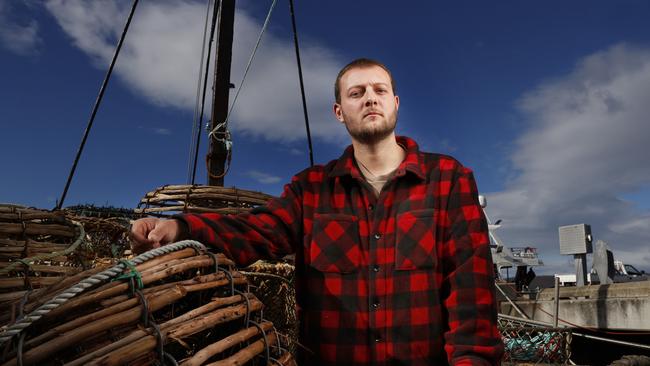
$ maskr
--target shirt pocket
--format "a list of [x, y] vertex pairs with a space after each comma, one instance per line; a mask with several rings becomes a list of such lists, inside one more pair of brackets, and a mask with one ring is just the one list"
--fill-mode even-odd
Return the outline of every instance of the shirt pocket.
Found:
[[310, 265], [321, 272], [338, 273], [351, 273], [357, 271], [360, 261], [361, 255], [359, 241], [358, 221], [357, 217], [343, 214], [315, 214], [312, 233], [312, 237], [309, 248]]
[[397, 270], [409, 270], [434, 267], [436, 263], [435, 242], [436, 242], [434, 213], [434, 209], [421, 209], [402, 213], [397, 215], [396, 226], [396, 240], [395, 265]]

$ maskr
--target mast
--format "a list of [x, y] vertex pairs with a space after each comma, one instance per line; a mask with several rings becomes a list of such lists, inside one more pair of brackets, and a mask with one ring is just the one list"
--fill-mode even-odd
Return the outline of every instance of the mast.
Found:
[[[212, 107], [211, 130], [218, 126], [220, 127], [216, 131], [216, 136], [221, 137], [225, 137], [226, 127], [224, 123], [227, 117], [229, 104], [229, 93], [231, 85], [230, 79], [231, 69], [235, 6], [235, 0], [221, 0], [218, 23], [218, 37], [216, 51], [216, 59]], [[228, 150], [224, 142], [209, 138], [209, 151], [207, 156], [208, 176], [208, 185], [215, 186], [224, 186], [225, 167], [228, 154]]]

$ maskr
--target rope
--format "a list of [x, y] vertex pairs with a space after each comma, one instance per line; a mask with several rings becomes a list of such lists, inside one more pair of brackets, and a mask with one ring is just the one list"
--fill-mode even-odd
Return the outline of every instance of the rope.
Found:
[[[198, 159], [198, 153], [200, 146], [201, 133], [200, 133], [205, 107], [205, 102], [209, 71], [211, 56], [211, 51], [216, 27], [217, 17], [219, 7], [218, 0], [214, 3], [211, 23], [210, 38], [208, 45], [208, 49], [205, 72], [203, 75], [203, 85], [200, 109], [200, 115], [197, 121], [195, 120], [193, 134], [196, 143], [193, 147], [193, 159], [191, 161], [192, 168], [191, 179], [191, 184], [195, 184], [196, 170]], [[207, 14], [206, 17], [203, 40], [203, 48], [201, 58], [201, 62], [203, 62], [205, 46], [205, 38], [207, 30]], [[197, 84], [197, 109], [198, 107], [199, 87]], [[204, 67], [201, 63], [199, 75]], [[210, 0], [208, 1], [208, 12], [209, 10], [209, 6]], [[188, 175], [189, 173], [189, 165], [188, 167]], [[195, 112], [195, 117], [196, 119], [196, 110]]]
[[77, 238], [74, 243], [64, 250], [50, 253], [43, 254], [19, 260], [11, 264], [0, 269], [0, 274], [4, 274], [9, 272], [19, 265], [23, 264], [28, 266], [37, 261], [51, 259], [60, 256], [64, 256], [72, 252], [84, 241], [85, 237], [85, 231], [82, 225], [79, 222], [73, 221], [72, 222], [79, 230], [79, 234]]
[[[227, 130], [227, 125], [230, 117], [235, 106], [239, 95], [246, 79], [248, 73], [253, 60], [258, 49], [263, 35], [268, 25], [271, 15], [276, 4], [277, 0], [273, 0], [260, 33], [257, 40], [256, 44], [251, 54], [249, 59], [243, 76], [242, 81], [239, 86], [233, 99], [233, 102], [229, 110], [225, 120], [223, 124]], [[214, 129], [209, 132], [209, 136], [216, 139], [220, 142], [219, 138], [215, 138], [214, 136], [219, 128], [222, 127], [222, 124], [218, 124]]]
[[60, 199], [57, 203], [56, 209], [61, 209], [65, 199], [79, 160], [95, 118], [98, 109], [111, 76], [113, 69], [122, 46], [134, 13], [138, 3], [138, 0], [134, 0], [133, 4], [125, 25], [108, 70], [100, 89], [99, 95], [96, 100], [87, 126], [68, 177], [64, 190]]
[[310, 166], [313, 167], [314, 163], [312, 142], [311, 137], [309, 121], [304, 87], [301, 63], [299, 48], [298, 37], [295, 16], [294, 9], [293, 0], [289, 0], [290, 9], [290, 13], [292, 22], [294, 45], [296, 55], [298, 70], [303, 109], [305, 121], [306, 131], [308, 142], [309, 154], [310, 162]]
[[218, 141], [222, 142], [226, 144], [226, 149], [227, 155], [226, 157], [227, 165], [225, 168], [223, 173], [217, 175], [213, 174], [210, 170], [210, 163], [211, 159], [210, 155], [206, 155], [206, 168], [208, 173], [211, 178], [215, 179], [219, 179], [224, 177], [228, 173], [230, 166], [232, 156], [231, 152], [232, 146], [232, 141], [230, 141], [230, 134], [226, 130], [227, 140], [214, 138]]
[[265, 364], [268, 364], [270, 360], [270, 352], [269, 343], [265, 332], [259, 323], [250, 320], [247, 321], [247, 326], [250, 326], [251, 324], [257, 328], [262, 335], [265, 347], [265, 356], [266, 360]]
[[[70, 299], [89, 288], [107, 281], [121, 274], [125, 268], [125, 263], [118, 263], [117, 265], [83, 280], [67, 289], [33, 311], [22, 319], [7, 327], [0, 328], [3, 332], [0, 336], [0, 346], [6, 342], [36, 321], [52, 310], [57, 308], [62, 305]], [[134, 265], [138, 265], [146, 261], [156, 257], [189, 247], [198, 248], [202, 250], [206, 250], [204, 245], [198, 242], [189, 240], [166, 245], [149, 251], [139, 255], [131, 260]]]
[[210, 7], [212, 3], [212, 0], [207, 0], [206, 10], [202, 40], [202, 44], [201, 53], [196, 84], [195, 103], [193, 113], [191, 138], [189, 146], [189, 150], [187, 168], [187, 179], [188, 185], [191, 181], [193, 160], [197, 138], [197, 134], [200, 129], [200, 122], [198, 119], [199, 114], [200, 98], [202, 87], [203, 71], [204, 73], [203, 66], [205, 61], [206, 41], [208, 33], [208, 23], [210, 19]]
[[148, 309], [149, 309], [148, 302], [145, 296], [142, 291], [139, 289], [135, 291], [135, 293], [139, 298], [142, 309], [142, 322], [145, 328], [149, 328], [149, 317], [150, 315]]
[[110, 281], [115, 281], [124, 279], [128, 279], [130, 284], [131, 296], [137, 291], [141, 290], [144, 286], [140, 272], [138, 271], [133, 263], [127, 260], [121, 260], [117, 263], [123, 264], [130, 269], [130, 272], [121, 274], [123, 275], [118, 276]]

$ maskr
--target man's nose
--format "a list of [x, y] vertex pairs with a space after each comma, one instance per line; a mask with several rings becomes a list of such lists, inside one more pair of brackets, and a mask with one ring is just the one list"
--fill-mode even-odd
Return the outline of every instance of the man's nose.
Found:
[[372, 93], [368, 93], [367, 99], [365, 105], [368, 106], [369, 106], [377, 104], [377, 100], [375, 95]]

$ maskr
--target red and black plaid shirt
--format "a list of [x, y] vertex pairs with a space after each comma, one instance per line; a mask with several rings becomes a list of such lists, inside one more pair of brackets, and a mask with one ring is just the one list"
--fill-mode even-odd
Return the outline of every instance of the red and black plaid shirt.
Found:
[[478, 202], [476, 185], [471, 171], [452, 158], [444, 155], [419, 152], [417, 144], [411, 139], [398, 136], [398, 141], [407, 151], [405, 159], [377, 197], [358, 169], [350, 146], [338, 160], [305, 170], [294, 177], [279, 199], [272, 200], [267, 206], [236, 216], [209, 214], [180, 216], [187, 224], [192, 237], [225, 253], [242, 266], [259, 259], [278, 258], [290, 253], [296, 254], [297, 296], [301, 326], [301, 342], [313, 351], [315, 358], [307, 364], [342, 365], [350, 364], [473, 365], [498, 365], [503, 349], [497, 326], [492, 264], [486, 221]]

